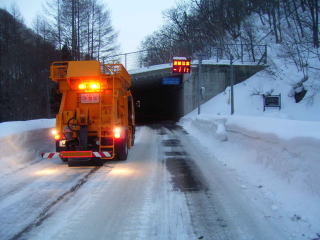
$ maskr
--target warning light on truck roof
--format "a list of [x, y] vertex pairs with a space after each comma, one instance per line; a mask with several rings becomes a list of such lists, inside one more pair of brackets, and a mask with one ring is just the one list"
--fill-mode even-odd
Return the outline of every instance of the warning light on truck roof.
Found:
[[78, 87], [81, 91], [82, 90], [86, 89], [86, 85], [84, 83], [80, 83]]
[[90, 83], [90, 89], [95, 90], [100, 89], [100, 84], [98, 83]]
[[172, 72], [175, 73], [190, 73], [191, 62], [190, 59], [188, 59], [184, 57], [174, 57], [173, 59], [173, 63]]
[[81, 90], [85, 90], [86, 92], [95, 91], [99, 91], [100, 89], [100, 83], [96, 82], [83, 82], [85, 83], [81, 83], [78, 85], [78, 89]]

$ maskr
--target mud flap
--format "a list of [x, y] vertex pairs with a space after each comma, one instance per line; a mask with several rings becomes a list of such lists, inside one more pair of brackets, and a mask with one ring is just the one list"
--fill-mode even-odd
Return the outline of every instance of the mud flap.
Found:
[[83, 150], [86, 150], [87, 149], [88, 139], [88, 126], [86, 125], [82, 126], [80, 126], [79, 135], [79, 144]]

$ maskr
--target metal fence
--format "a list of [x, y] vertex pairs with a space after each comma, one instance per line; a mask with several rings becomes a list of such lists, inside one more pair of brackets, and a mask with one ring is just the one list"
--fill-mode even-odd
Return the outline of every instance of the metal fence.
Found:
[[205, 49], [201, 52], [202, 59], [210, 59], [216, 61], [217, 63], [226, 60], [230, 61], [231, 60], [236, 61], [240, 63], [247, 63], [260, 65], [261, 64], [267, 64], [267, 45], [262, 45], [244, 44], [241, 43], [237, 44], [223, 44], [219, 46], [209, 47]]
[[139, 59], [142, 53], [150, 51], [148, 50], [142, 50], [140, 51], [131, 52], [120, 54], [114, 55], [106, 57], [103, 57], [103, 63], [107, 64], [110, 63], [120, 63], [128, 70], [136, 69], [138, 68], [145, 67]]
[[[260, 65], [267, 64], [267, 45], [262, 45], [244, 44], [240, 43], [238, 44], [223, 44], [219, 46], [209, 47], [204, 49], [200, 52], [194, 54], [191, 60], [198, 60], [200, 55], [203, 60], [213, 60], [218, 63], [231, 60], [238, 63], [247, 64], [245, 63]], [[103, 57], [103, 63], [120, 63], [125, 66], [127, 70], [138, 69], [136, 68], [146, 67], [150, 65], [141, 60], [141, 57], [148, 54], [152, 51], [158, 51], [155, 49], [148, 49], [144, 50], [114, 55], [113, 56]], [[174, 53], [171, 54], [173, 55], [162, 63], [169, 63], [174, 56]]]

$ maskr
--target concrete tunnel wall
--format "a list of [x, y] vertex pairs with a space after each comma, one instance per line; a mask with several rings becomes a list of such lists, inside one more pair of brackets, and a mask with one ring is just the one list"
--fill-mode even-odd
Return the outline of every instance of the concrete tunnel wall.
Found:
[[[154, 121], [160, 120], [178, 120], [178, 118], [194, 110], [197, 106], [197, 92], [198, 70], [197, 66], [192, 68], [191, 74], [184, 74], [182, 78], [182, 84], [179, 86], [163, 86], [161, 83], [162, 78], [172, 76], [170, 64], [165, 64], [163, 68], [155, 70], [151, 67], [149, 71], [145, 69], [143, 71], [130, 74], [132, 78], [133, 84], [132, 89], [135, 100], [146, 97], [148, 104], [154, 104], [154, 111], [159, 111], [154, 113], [155, 118], [159, 117], [159, 119], [154, 119]], [[202, 73], [201, 86], [205, 87], [205, 93], [201, 103], [204, 103], [213, 97], [225, 90], [227, 86], [230, 86], [230, 65], [222, 65], [202, 64]], [[242, 82], [257, 72], [265, 68], [265, 66], [251, 65], [234, 65], [234, 72], [235, 84]], [[177, 113], [175, 114], [167, 114], [167, 119], [161, 117], [161, 111], [164, 111], [162, 104]], [[143, 106], [146, 103], [142, 103], [141, 109], [136, 109], [139, 117], [139, 112], [144, 111]], [[150, 106], [145, 110], [150, 112]], [[171, 104], [175, 104], [177, 106], [171, 106]], [[171, 101], [167, 98], [172, 98]]]
[[[230, 69], [230, 65], [202, 65], [202, 78], [200, 82], [200, 86], [205, 87], [205, 91], [201, 104], [206, 102], [213, 97], [224, 91], [230, 84], [231, 75]], [[183, 115], [188, 113], [197, 108], [197, 90], [198, 72], [198, 68], [193, 68], [190, 75], [184, 74], [184, 81], [183, 85], [184, 93]], [[266, 66], [250, 65], [234, 65], [234, 84], [239, 83], [247, 79], [256, 73], [264, 69]]]

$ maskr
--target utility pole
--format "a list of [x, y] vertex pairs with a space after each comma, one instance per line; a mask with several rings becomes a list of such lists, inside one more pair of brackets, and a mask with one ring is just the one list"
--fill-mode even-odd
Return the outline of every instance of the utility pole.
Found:
[[197, 97], [198, 111], [198, 115], [200, 115], [200, 103], [201, 99], [200, 92], [200, 88], [202, 76], [202, 55], [200, 54], [197, 56], [199, 57], [198, 68], [198, 73], [197, 90]]
[[234, 113], [234, 88], [233, 90], [234, 82], [234, 68], [232, 60], [233, 62], [233, 56], [231, 53], [230, 58], [230, 77], [231, 93], [231, 115], [235, 114]]
[[123, 54], [125, 55], [125, 68], [127, 68], [127, 55], [128, 53]]

